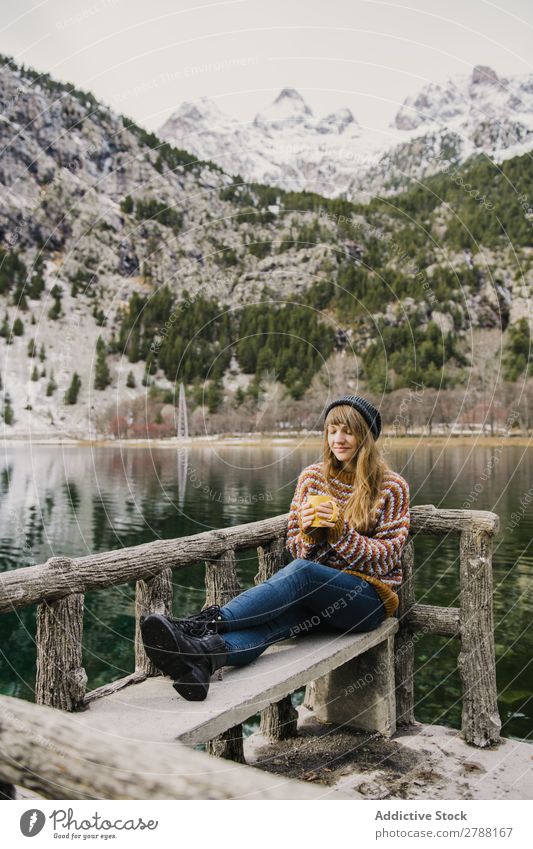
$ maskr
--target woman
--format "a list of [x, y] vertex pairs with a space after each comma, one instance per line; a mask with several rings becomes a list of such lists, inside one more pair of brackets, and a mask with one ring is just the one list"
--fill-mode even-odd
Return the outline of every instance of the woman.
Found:
[[[381, 416], [377, 409], [361, 396], [346, 395], [327, 405], [324, 414], [323, 462], [306, 467], [299, 477], [288, 520], [287, 547], [294, 560], [266, 581], [243, 592], [222, 607], [214, 605], [191, 617], [181, 620], [153, 613], [141, 620], [141, 631], [146, 652], [157, 668], [173, 678], [176, 691], [187, 700], [206, 699], [211, 675], [222, 666], [240, 666], [249, 663], [274, 642], [324, 627], [345, 632], [361, 632], [376, 629], [387, 617], [395, 614], [398, 604], [397, 590], [402, 580], [401, 555], [409, 533], [409, 487], [405, 479], [386, 465], [376, 445], [381, 429]], [[331, 500], [315, 507], [321, 526], [315, 528], [315, 509], [306, 498], [313, 495], [331, 495]]]

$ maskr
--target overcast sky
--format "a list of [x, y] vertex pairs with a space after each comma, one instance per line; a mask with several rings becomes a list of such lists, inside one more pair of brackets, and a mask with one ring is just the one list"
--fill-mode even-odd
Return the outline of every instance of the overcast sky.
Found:
[[268, 105], [285, 85], [298, 89], [319, 117], [341, 107], [349, 106], [358, 120], [367, 127], [386, 128], [406, 96], [415, 93], [429, 81], [444, 82], [449, 76], [469, 73], [475, 64], [489, 64], [500, 75], [533, 73], [533, 0], [410, 0], [221, 0], [29, 0], [1, 0], [0, 51], [25, 64], [94, 93], [99, 99], [150, 129], [157, 129], [181, 102], [209, 95], [223, 110], [243, 122], [252, 120], [256, 112]]

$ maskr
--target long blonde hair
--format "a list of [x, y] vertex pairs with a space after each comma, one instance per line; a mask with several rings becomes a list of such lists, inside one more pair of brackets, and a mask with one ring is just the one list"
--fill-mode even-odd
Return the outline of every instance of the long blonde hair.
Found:
[[[324, 436], [323, 457], [325, 478], [328, 482], [338, 476], [339, 472], [353, 471], [355, 475], [352, 493], [344, 510], [344, 517], [353, 528], [361, 533], [368, 533], [374, 528], [377, 517], [375, 510], [380, 497], [384, 475], [390, 468], [383, 458], [365, 419], [352, 406], [343, 404], [334, 407], [329, 411], [324, 424]], [[356, 438], [357, 446], [354, 454], [346, 468], [333, 453], [328, 442], [328, 428], [330, 424], [345, 425]]]

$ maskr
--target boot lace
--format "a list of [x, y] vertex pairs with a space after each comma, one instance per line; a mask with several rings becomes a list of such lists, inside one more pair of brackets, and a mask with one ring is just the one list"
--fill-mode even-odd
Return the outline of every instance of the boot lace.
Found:
[[184, 618], [178, 619], [172, 617], [171, 621], [178, 626], [182, 631], [191, 636], [198, 637], [202, 637], [216, 632], [216, 619], [222, 619], [220, 612], [220, 606], [216, 605], [211, 605], [200, 612]]

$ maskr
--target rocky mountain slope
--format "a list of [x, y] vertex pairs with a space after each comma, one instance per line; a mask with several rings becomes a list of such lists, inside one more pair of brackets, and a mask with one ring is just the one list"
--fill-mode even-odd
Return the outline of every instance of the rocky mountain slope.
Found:
[[[130, 424], [132, 433], [173, 432], [179, 383], [186, 384], [190, 411], [197, 409], [200, 433], [214, 410], [231, 410], [237, 423], [253, 414], [261, 392], [256, 378], [268, 373], [286, 395], [281, 415], [294, 416], [310, 390], [320, 393], [331, 378], [334, 357], [341, 385], [359, 378], [377, 395], [418, 382], [443, 391], [471, 380], [478, 361], [471, 345], [476, 334], [488, 331], [495, 356], [515, 326], [520, 328], [510, 342], [523, 358], [532, 281], [529, 212], [515, 196], [528, 191], [531, 175], [528, 157], [509, 161], [509, 179], [489, 170], [461, 171], [495, 200], [481, 204], [446, 175], [432, 178], [441, 182], [397, 197], [392, 205], [358, 205], [306, 192], [286, 192], [276, 187], [233, 179], [220, 165], [174, 147], [97, 102], [92, 95], [4, 59], [0, 63], [0, 347], [1, 367], [0, 406], [5, 434], [89, 436], [108, 432], [113, 418]], [[288, 93], [256, 121], [267, 127], [313, 121], [304, 103]], [[360, 132], [350, 115], [342, 113], [323, 121], [324, 137]]]
[[[88, 94], [4, 59], [0, 67], [0, 142], [3, 150], [0, 166], [0, 272], [0, 306], [3, 310], [2, 367], [2, 393], [16, 414], [8, 432], [56, 433], [64, 426], [70, 433], [89, 434], [99, 431], [100, 416], [114, 404], [143, 396], [144, 361], [132, 362], [109, 349], [112, 372], [112, 385], [95, 392], [96, 344], [99, 335], [108, 343], [118, 334], [132, 296], [144, 297], [167, 285], [176, 301], [202, 295], [233, 308], [258, 300], [266, 282], [273, 283], [276, 296], [283, 300], [306, 288], [306, 281], [317, 274], [329, 249], [324, 245], [310, 246], [305, 256], [295, 251], [283, 252], [279, 257], [262, 259], [246, 248], [249, 242], [269, 243], [284, 236], [284, 227], [278, 223], [275, 201], [252, 217], [242, 214], [241, 197], [224, 197], [224, 191], [232, 186], [232, 178], [214, 164], [167, 145], [126, 118], [115, 114]], [[63, 400], [75, 370], [82, 376], [78, 404], [70, 405]], [[38, 379], [31, 380], [36, 358], [27, 356], [30, 341], [46, 351], [46, 361], [38, 361]], [[161, 389], [173, 390], [176, 384], [160, 373], [154, 377]], [[58, 387], [51, 396], [45, 394], [51, 372]], [[31, 281], [40, 279], [43, 291], [33, 298]], [[135, 387], [125, 386], [131, 370]], [[13, 330], [18, 318], [23, 332]]]
[[283, 89], [272, 105], [256, 115], [251, 125], [243, 124], [225, 114], [209, 99], [183, 103], [159, 129], [159, 137], [218, 163], [229, 173], [254, 181], [278, 185], [286, 189], [315, 191], [329, 197], [343, 197], [363, 201], [378, 193], [391, 193], [408, 187], [410, 183], [442, 170], [442, 156], [458, 165], [479, 154], [498, 162], [529, 151], [533, 146], [533, 75], [504, 78], [487, 66], [475, 66], [471, 74], [449, 79], [445, 84], [429, 83], [413, 98], [406, 98], [386, 132], [377, 132], [360, 125], [348, 108], [320, 118], [315, 116], [300, 94], [293, 89]]

